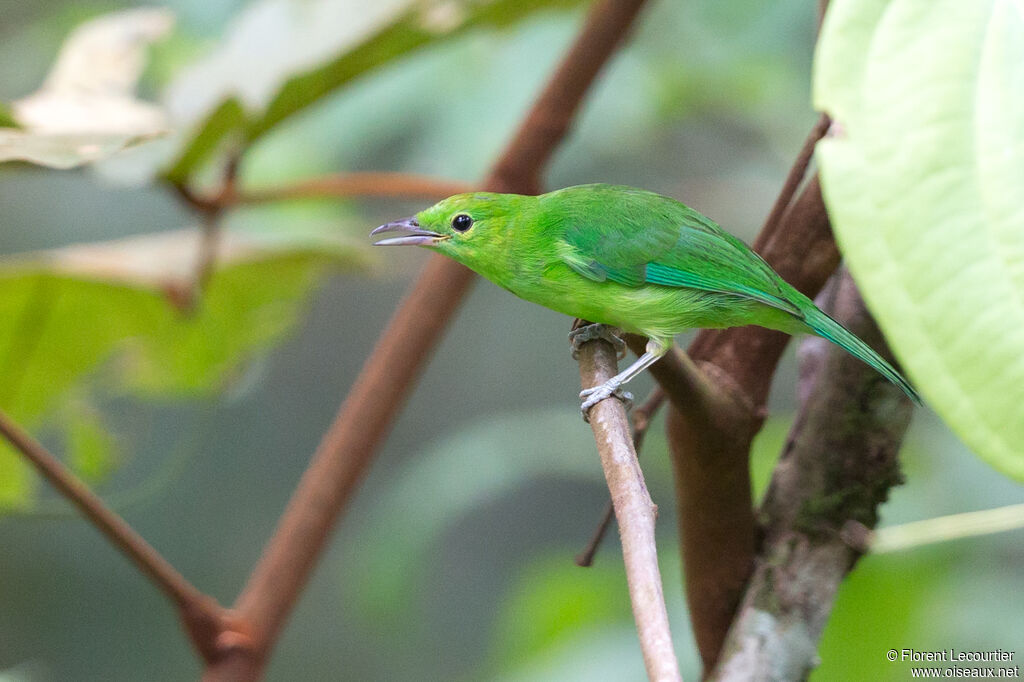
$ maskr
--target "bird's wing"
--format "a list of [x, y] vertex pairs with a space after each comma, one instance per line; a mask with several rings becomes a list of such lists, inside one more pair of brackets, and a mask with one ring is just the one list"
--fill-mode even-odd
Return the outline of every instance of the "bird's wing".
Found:
[[638, 210], [594, 213], [568, 224], [559, 241], [558, 248], [562, 261], [581, 275], [596, 281], [611, 281], [634, 287], [646, 284], [692, 288], [712, 292], [727, 293], [754, 300], [798, 316], [802, 313], [787, 297], [775, 272], [743, 243], [697, 212], [673, 201], [674, 206], [655, 211]]

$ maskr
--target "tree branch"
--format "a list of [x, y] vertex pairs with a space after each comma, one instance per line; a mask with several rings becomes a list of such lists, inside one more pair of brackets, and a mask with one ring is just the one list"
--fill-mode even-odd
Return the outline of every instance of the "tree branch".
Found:
[[[815, 664], [817, 645], [839, 585], [861, 554], [848, 540], [848, 528], [873, 528], [877, 522], [877, 507], [887, 499], [889, 489], [902, 481], [897, 455], [913, 409], [909, 399], [867, 365], [820, 338], [810, 338], [802, 344], [811, 357], [801, 382], [805, 399], [791, 431], [761, 511], [767, 521], [765, 542], [755, 571], [713, 677], [718, 680], [779, 680], [804, 679]], [[884, 349], [884, 340], [864, 306], [849, 275], [844, 270], [836, 288], [832, 313], [872, 347]]]
[[[655, 536], [656, 507], [650, 498], [630, 435], [629, 424], [623, 404], [617, 399], [605, 399], [591, 408], [589, 416], [618, 523], [631, 602], [649, 680], [682, 680], [673, 648], [657, 559]], [[607, 340], [597, 339], [581, 344], [578, 355], [581, 381], [584, 388], [600, 385], [617, 373], [616, 351]]]
[[[703, 330], [691, 345], [688, 353], [699, 368], [720, 387], [725, 396], [713, 410], [706, 404], [687, 405], [675, 399], [667, 416], [667, 430], [675, 474], [687, 598], [697, 643], [706, 669], [712, 669], [754, 564], [755, 532], [748, 461], [751, 442], [763, 423], [765, 404], [775, 368], [790, 337], [782, 333], [758, 327], [741, 327], [722, 330]], [[839, 258], [816, 176], [808, 181], [796, 201], [789, 202], [807, 165], [812, 147], [827, 127], [820, 119], [805, 142], [775, 206], [788, 206], [779, 220], [775, 209], [755, 243], [755, 248], [783, 278], [807, 295], [814, 296], [837, 266]], [[679, 392], [662, 383], [669, 395]], [[657, 363], [651, 370], [657, 378], [660, 370]]]
[[105, 506], [102, 500], [37, 441], [19, 427], [4, 413], [0, 411], [0, 433], [69, 501], [116, 547], [132, 561], [177, 607], [189, 636], [204, 660], [211, 661], [221, 654], [226, 642], [222, 635], [232, 629], [228, 626], [234, 621], [212, 598], [199, 591], [179, 573], [121, 517]]
[[[303, 476], [275, 532], [237, 602], [238, 612], [253, 627], [255, 647], [247, 651], [241, 650], [207, 669], [206, 680], [245, 680], [259, 678], [265, 660], [327, 540], [335, 522], [361, 478], [409, 390], [473, 281], [472, 272], [462, 266], [434, 255], [392, 318]], [[483, 185], [492, 191], [536, 192], [540, 186], [540, 172], [553, 150], [567, 132], [570, 122], [599, 71], [621, 42], [645, 0], [600, 0], [591, 8], [584, 27]]]

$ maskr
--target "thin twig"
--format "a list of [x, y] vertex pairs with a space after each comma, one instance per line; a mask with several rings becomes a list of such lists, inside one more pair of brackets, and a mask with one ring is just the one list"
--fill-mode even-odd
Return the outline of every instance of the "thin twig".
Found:
[[[655, 535], [656, 507], [650, 498], [630, 435], [628, 419], [623, 404], [615, 399], [605, 399], [591, 408], [589, 417], [614, 507], [619, 528], [628, 587], [648, 677], [653, 681], [681, 680], [678, 663], [673, 647], [657, 558]], [[601, 338], [581, 344], [578, 354], [581, 382], [584, 387], [596, 386], [613, 377], [617, 371], [616, 351], [610, 343]]]
[[830, 119], [828, 115], [823, 113], [808, 134], [798, 154], [791, 167], [754, 246], [755, 251], [763, 246], [768, 236], [775, 233], [779, 226], [779, 222], [792, 203], [794, 197], [805, 177], [817, 143], [825, 136], [830, 124]]
[[[654, 415], [664, 402], [665, 398], [664, 390], [659, 386], [655, 386], [643, 404], [632, 411], [632, 430], [631, 437], [634, 449], [638, 457], [641, 453], [643, 443]], [[575, 563], [581, 567], [590, 567], [593, 563], [596, 554], [610, 526], [614, 513], [614, 507], [610, 498], [602, 514], [602, 517], [587, 545], [574, 558]]]
[[201, 214], [200, 237], [197, 250], [190, 305], [192, 309], [197, 305], [202, 293], [206, 290], [216, 268], [219, 245], [221, 241], [220, 212], [205, 212]]
[[[334, 524], [361, 479], [414, 382], [474, 279], [470, 270], [439, 256], [433, 256], [386, 328], [298, 486], [273, 535], [236, 604], [239, 612], [253, 627], [256, 646], [252, 651], [240, 651], [207, 668], [206, 680], [248, 680], [260, 677], [264, 662], [327, 541]], [[535, 192], [540, 187], [539, 174], [554, 148], [568, 131], [570, 122], [604, 63], [613, 55], [643, 5], [645, 0], [601, 0], [590, 10], [585, 25], [483, 186], [491, 191]]]
[[221, 240], [221, 221], [224, 211], [226, 198], [235, 196], [241, 157], [239, 153], [234, 152], [227, 159], [222, 176], [221, 186], [217, 196], [210, 198], [202, 197], [183, 184], [173, 185], [180, 198], [200, 216], [200, 235], [192, 284], [185, 307], [189, 312], [194, 311], [216, 268], [218, 251]]
[[0, 411], [0, 432], [63, 496], [77, 507], [87, 519], [141, 570], [177, 607], [192, 641], [205, 660], [211, 661], [222, 652], [222, 636], [233, 620], [212, 598], [201, 592], [190, 583], [122, 518], [105, 506], [102, 500], [39, 443], [19, 427], [4, 413]]
[[924, 545], [1015, 530], [1024, 528], [1024, 503], [996, 508], [948, 515], [882, 528], [870, 533], [867, 538], [867, 548], [873, 553], [886, 553], [906, 550]]

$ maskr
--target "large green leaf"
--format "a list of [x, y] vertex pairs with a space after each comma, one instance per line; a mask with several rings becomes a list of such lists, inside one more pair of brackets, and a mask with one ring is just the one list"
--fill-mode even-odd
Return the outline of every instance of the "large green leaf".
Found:
[[[368, 5], [344, 0], [317, 0], [302, 3], [291, 0], [263, 0], [246, 7], [218, 50], [183, 74], [168, 90], [166, 101], [178, 124], [194, 127], [167, 175], [172, 179], [182, 181], [213, 153], [226, 135], [236, 130], [251, 141], [265, 134], [282, 121], [312, 105], [358, 77], [411, 52], [474, 27], [501, 27], [516, 21], [541, 8], [577, 6], [583, 0], [389, 0]], [[382, 107], [411, 106], [399, 96], [394, 101], [382, 103]], [[237, 107], [226, 102], [235, 102], [242, 108], [242, 118]]]
[[[225, 234], [219, 252], [221, 267], [213, 274], [201, 296], [188, 302], [197, 249], [196, 231], [185, 231], [108, 243], [65, 248], [17, 260], [0, 271], [0, 407], [29, 429], [38, 426], [48, 414], [56, 414], [66, 431], [72, 457], [84, 471], [103, 471], [111, 445], [98, 420], [81, 411], [54, 413], [66, 400], [80, 397], [68, 391], [90, 377], [103, 363], [110, 363], [114, 390], [128, 390], [148, 395], [171, 396], [212, 394], [230, 385], [246, 362], [264, 352], [296, 323], [311, 290], [329, 269], [359, 263], [358, 252], [342, 243], [275, 243], [239, 235]], [[11, 451], [0, 446], [0, 508], [27, 505], [31, 499], [32, 481]]]
[[976, 453], [1007, 474], [1024, 481], [1024, 213], [1019, 198], [1024, 195], [1024, 5], [1018, 0], [834, 0], [830, 5], [815, 63], [815, 102], [836, 120], [834, 132], [817, 146], [825, 196], [843, 254], [897, 356], [932, 407]]

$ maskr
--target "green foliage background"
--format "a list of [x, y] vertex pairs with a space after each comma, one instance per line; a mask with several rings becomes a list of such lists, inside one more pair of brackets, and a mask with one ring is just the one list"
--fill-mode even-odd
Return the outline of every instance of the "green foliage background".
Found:
[[[592, 441], [577, 419], [577, 375], [566, 348], [567, 320], [480, 283], [406, 407], [302, 601], [273, 659], [269, 679], [643, 679], [616, 543], [609, 542], [592, 570], [575, 569], [570, 559], [589, 535], [606, 495]], [[19, 272], [0, 283], [0, 405], [11, 410], [11, 372], [20, 377], [21, 418], [97, 483], [99, 490], [192, 581], [228, 604], [238, 591], [324, 429], [424, 254], [370, 254], [364, 234], [375, 225], [419, 208], [415, 203], [367, 201], [249, 208], [230, 215], [229, 228], [276, 238], [346, 236], [343, 258], [317, 250], [298, 262], [292, 249], [275, 260], [239, 265], [219, 276], [198, 314], [182, 318], [150, 292], [119, 287], [122, 305], [89, 303], [91, 287], [32, 271]], [[815, 2], [698, 1], [689, 3], [656, 2], [602, 80], [548, 176], [550, 187], [602, 180], [642, 186], [684, 199], [747, 240], [754, 235], [814, 115], [809, 102]], [[242, 178], [254, 187], [335, 171], [395, 169], [476, 181], [501, 148], [578, 25], [579, 10], [539, 12], [501, 30], [469, 29], [370, 73], [264, 135], [246, 158]], [[15, 511], [0, 518], [0, 672], [4, 680], [193, 679], [199, 669], [171, 610], [141, 576], [58, 500], [0, 457], [0, 492]], [[1015, 648], [1024, 632], [1022, 537], [1019, 532], [867, 559], [844, 586], [822, 649], [821, 680], [905, 679], [907, 668], [884, 660], [888, 648]], [[0, 255], [183, 228], [195, 220], [163, 186], [111, 184], [110, 177], [144, 177], [158, 162], [183, 158], [173, 138], [153, 158], [140, 151], [101, 170], [62, 174], [23, 166], [0, 166]], [[933, 413], [918, 414], [904, 453], [908, 480], [883, 511], [886, 524], [1017, 502], [1021, 490], [970, 456]], [[12, 101], [36, 89], [66, 33], [80, 21], [123, 4], [0, 0], [0, 101]], [[179, 30], [158, 47], [140, 89], [155, 98], [193, 61], [214, 50], [244, 3], [176, 0]], [[688, 679], [698, 672], [682, 596], [670, 475], [658, 422], [643, 462], [660, 515], [663, 570], [678, 650]], [[61, 301], [47, 354], [82, 368], [25, 361], [11, 350], [10, 319], [27, 308], [16, 292], [41, 290]], [[763, 488], [793, 408], [794, 364], [787, 357], [771, 400], [776, 417], [759, 439], [755, 470]], [[234, 124], [254, 135], [261, 125], [228, 118], [224, 142]], [[236, 79], [265, 77], [251, 67], [228, 75]], [[367, 259], [375, 263], [370, 273], [350, 267]]]

